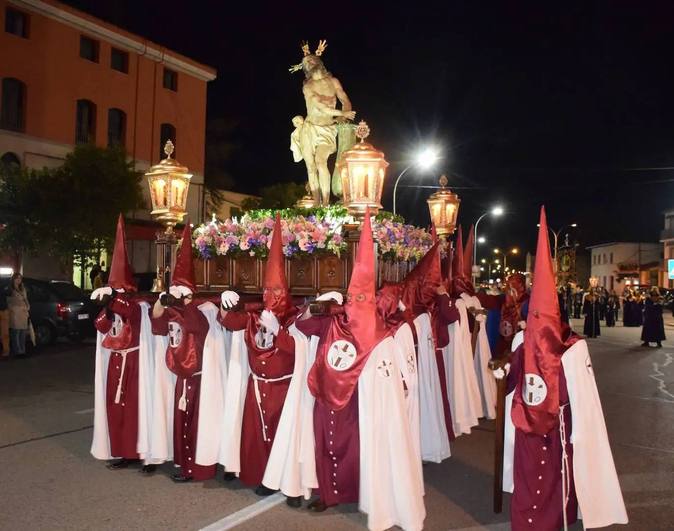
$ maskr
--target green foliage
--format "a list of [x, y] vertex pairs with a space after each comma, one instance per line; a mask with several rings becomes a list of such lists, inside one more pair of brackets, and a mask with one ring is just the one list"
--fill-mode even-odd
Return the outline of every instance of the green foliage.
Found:
[[340, 204], [325, 207], [305, 208], [289, 207], [291, 208], [276, 209], [272, 208], [251, 210], [246, 213], [252, 221], [257, 221], [264, 220], [270, 217], [274, 217], [278, 211], [282, 219], [290, 219], [302, 216], [306, 218], [310, 216], [314, 216], [318, 219], [332, 218], [333, 219], [339, 219], [347, 217], [348, 213], [346, 207]]
[[[22, 240], [30, 243], [21, 244], [24, 250], [44, 249], [55, 257], [67, 262], [76, 256], [76, 261], [83, 264], [90, 260], [96, 260], [102, 249], [111, 247], [118, 215], [144, 206], [141, 188], [141, 173], [135, 171], [121, 148], [105, 149], [90, 145], [77, 146], [61, 167], [36, 171], [25, 170], [20, 173], [20, 178], [10, 175], [0, 190], [0, 205], [14, 203], [9, 216], [5, 216], [5, 209], [0, 207], [7, 220], [7, 242], [11, 241], [15, 247]], [[25, 221], [21, 221], [20, 216], [25, 216]]]
[[260, 190], [260, 198], [248, 198], [243, 201], [241, 207], [245, 211], [260, 209], [274, 209], [276, 210], [290, 208], [305, 194], [305, 185], [289, 182], [284, 182], [278, 183], [265, 187]]

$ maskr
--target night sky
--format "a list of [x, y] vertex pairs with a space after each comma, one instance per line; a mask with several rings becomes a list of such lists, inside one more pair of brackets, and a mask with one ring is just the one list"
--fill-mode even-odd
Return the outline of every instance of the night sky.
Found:
[[[369, 121], [372, 143], [385, 152], [390, 165], [383, 205], [391, 210], [391, 186], [416, 147], [430, 143], [441, 148], [444, 158], [438, 168], [428, 174], [408, 172], [401, 184], [433, 186], [441, 173], [448, 173], [450, 185], [462, 198], [460, 221], [466, 226], [498, 200], [509, 210], [497, 225], [486, 219], [479, 225], [492, 246], [518, 246], [533, 251], [539, 206], [545, 203], [552, 228], [576, 221], [580, 225], [575, 235], [582, 246], [611, 241], [657, 241], [664, 211], [674, 206], [674, 170], [658, 169], [674, 166], [674, 39], [674, 3], [624, 0], [597, 2], [444, 2], [437, 5], [420, 2], [310, 2], [204, 2], [71, 0], [67, 3], [218, 69], [218, 79], [208, 85], [208, 117], [217, 140], [231, 144], [232, 154], [224, 169], [233, 177], [237, 191], [255, 192], [257, 186], [280, 181], [305, 179], [304, 164], [294, 164], [289, 150], [290, 118], [305, 111], [301, 91], [302, 73], [291, 75], [286, 69], [301, 60], [300, 40], [328, 39], [325, 66], [341, 80], [360, 118]], [[429, 222], [425, 199], [433, 190], [400, 187], [397, 209], [412, 222], [425, 225]]]

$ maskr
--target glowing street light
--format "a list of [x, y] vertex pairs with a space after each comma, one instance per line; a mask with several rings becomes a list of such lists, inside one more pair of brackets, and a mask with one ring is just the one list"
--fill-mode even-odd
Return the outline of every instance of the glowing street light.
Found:
[[[477, 220], [474, 225], [474, 232], [477, 243], [485, 243], [486, 239], [483, 237], [478, 237], [478, 227], [480, 222], [485, 216], [490, 215], [497, 217], [501, 216], [504, 212], [503, 206], [497, 205], [493, 207], [493, 208], [479, 216]], [[477, 261], [477, 246], [475, 246], [473, 250], [474, 253], [473, 260], [474, 265]]]
[[438, 150], [432, 147], [428, 147], [419, 151], [413, 159], [412, 163], [403, 169], [396, 179], [393, 191], [393, 210], [394, 216], [397, 212], [397, 206], [396, 202], [397, 194], [397, 187], [399, 182], [405, 173], [410, 169], [415, 166], [424, 171], [430, 170], [441, 157]]
[[486, 238], [482, 236], [477, 239], [477, 241], [478, 243], [483, 244], [486, 242]]

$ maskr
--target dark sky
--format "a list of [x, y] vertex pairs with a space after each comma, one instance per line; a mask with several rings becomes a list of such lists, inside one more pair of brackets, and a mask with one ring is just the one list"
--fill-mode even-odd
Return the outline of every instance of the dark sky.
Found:
[[[292, 115], [304, 113], [300, 74], [290, 75], [287, 68], [301, 59], [300, 40], [328, 39], [329, 45], [324, 57], [327, 68], [341, 80], [359, 116], [372, 126], [371, 143], [384, 151], [391, 164], [388, 175], [389, 188], [417, 146], [431, 143], [441, 147], [444, 157], [441, 167], [427, 175], [409, 171], [403, 183], [433, 185], [442, 171], [450, 175], [450, 185], [462, 198], [460, 219], [466, 226], [497, 200], [506, 204], [509, 213], [496, 225], [485, 219], [480, 228], [494, 246], [516, 245], [530, 250], [534, 244], [539, 205], [545, 202], [551, 227], [577, 222], [580, 245], [619, 240], [657, 241], [664, 210], [674, 206], [674, 182], [656, 182], [674, 179], [674, 170], [637, 170], [674, 166], [674, 3], [624, 0], [593, 2], [448, 1], [437, 4], [418, 2], [205, 2], [68, 0], [69, 4], [217, 68], [219, 78], [208, 86], [208, 119], [224, 119], [231, 129], [225, 139], [236, 146], [226, 169], [235, 179], [237, 190], [254, 192], [256, 186], [284, 180], [304, 181], [304, 165], [293, 163], [288, 149]], [[425, 200], [432, 189], [399, 188], [399, 211], [416, 224], [428, 224]], [[390, 189], [386, 190], [383, 205], [391, 209]]]

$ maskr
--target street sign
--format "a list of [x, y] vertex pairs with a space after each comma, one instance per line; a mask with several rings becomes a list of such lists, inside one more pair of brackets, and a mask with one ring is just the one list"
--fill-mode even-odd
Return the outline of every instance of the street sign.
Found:
[[674, 259], [668, 259], [668, 277], [670, 280], [674, 280]]

